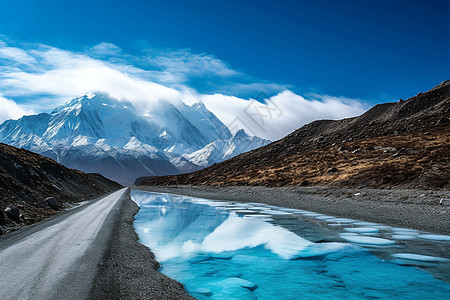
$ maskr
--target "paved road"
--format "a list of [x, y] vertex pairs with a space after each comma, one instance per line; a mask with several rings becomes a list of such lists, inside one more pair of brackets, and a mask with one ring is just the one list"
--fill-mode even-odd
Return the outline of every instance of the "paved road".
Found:
[[96, 273], [110, 235], [115, 213], [120, 208], [120, 204], [126, 194], [126, 189], [122, 189], [86, 206], [42, 224], [13, 236], [9, 239], [0, 240], [0, 299], [84, 299], [88, 298], [93, 279]]

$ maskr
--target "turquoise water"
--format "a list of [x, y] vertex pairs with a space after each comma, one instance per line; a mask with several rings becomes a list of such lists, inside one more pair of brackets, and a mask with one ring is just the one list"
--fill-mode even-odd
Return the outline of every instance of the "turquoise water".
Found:
[[[305, 211], [281, 208], [259, 204], [244, 204], [214, 201], [174, 195], [132, 191], [132, 198], [140, 207], [134, 225], [141, 243], [149, 247], [162, 265], [161, 272], [183, 283], [188, 293], [199, 299], [417, 299], [450, 299], [450, 285], [425, 271], [423, 267], [440, 271], [444, 278], [449, 270], [449, 262], [446, 258], [406, 252], [422, 244], [427, 237], [422, 233], [407, 229], [396, 228], [348, 219], [341, 219]], [[436, 236], [437, 248], [446, 250], [449, 243], [444, 236]], [[405, 248], [404, 243], [394, 240], [392, 236], [416, 240], [410, 248]], [[386, 238], [387, 232], [391, 235], [390, 239]]]

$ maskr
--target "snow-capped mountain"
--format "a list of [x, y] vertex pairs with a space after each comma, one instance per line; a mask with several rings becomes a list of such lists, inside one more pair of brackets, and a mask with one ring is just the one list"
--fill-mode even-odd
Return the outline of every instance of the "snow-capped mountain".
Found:
[[203, 148], [197, 151], [184, 155], [185, 158], [191, 162], [202, 167], [206, 167], [219, 162], [226, 160], [239, 154], [245, 152], [264, 146], [270, 143], [270, 141], [254, 136], [250, 136], [242, 129], [241, 129], [235, 133], [231, 139], [223, 140], [217, 140], [207, 145]]
[[0, 142], [27, 149], [47, 156], [69, 167], [79, 169], [86, 172], [96, 172], [126, 185], [132, 184], [137, 177], [157, 175], [164, 175], [191, 172], [249, 150], [265, 145], [269, 141], [256, 137], [250, 137], [241, 130], [233, 136], [226, 126], [200, 102], [190, 106], [182, 102], [176, 103], [160, 101], [144, 111], [137, 109], [130, 101], [115, 99], [103, 93], [91, 93], [75, 98], [50, 113], [42, 113], [37, 115], [25, 116], [18, 120], [9, 120], [0, 125]]

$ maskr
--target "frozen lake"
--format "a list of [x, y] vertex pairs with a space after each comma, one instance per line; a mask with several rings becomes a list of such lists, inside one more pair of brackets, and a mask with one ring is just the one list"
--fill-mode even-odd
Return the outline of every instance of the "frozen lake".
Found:
[[450, 292], [449, 278], [450, 266], [450, 236], [433, 235], [413, 230], [324, 215], [312, 212], [271, 206], [257, 203], [249, 204], [215, 201], [184, 196], [137, 191], [132, 190], [131, 197], [140, 207], [134, 225], [141, 243], [149, 247], [161, 264], [161, 272], [183, 283], [188, 293], [199, 299], [298, 299], [303, 297], [309, 299], [424, 299], [448, 299]]

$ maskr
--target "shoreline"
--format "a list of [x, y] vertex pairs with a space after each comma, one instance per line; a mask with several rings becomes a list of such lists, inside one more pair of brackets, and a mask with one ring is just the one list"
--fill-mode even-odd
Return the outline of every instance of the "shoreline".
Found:
[[[377, 190], [364, 188], [358, 189], [338, 189], [326, 187], [291, 187], [273, 188], [249, 186], [220, 187], [202, 186], [137, 186], [132, 189], [165, 193], [170, 193], [210, 199], [243, 202], [257, 202], [284, 207], [308, 210], [340, 217], [346, 217], [371, 222], [449, 235], [450, 231], [450, 206], [439, 205], [439, 198], [449, 198], [450, 192], [445, 190], [430, 191], [424, 190]], [[187, 293], [181, 283], [164, 275], [158, 271], [160, 266], [149, 248], [141, 244], [133, 226], [134, 217], [140, 208], [130, 199], [130, 187], [108, 215], [94, 243], [93, 252], [84, 263], [90, 265], [93, 280], [79, 277], [88, 275], [74, 272], [70, 279], [73, 285], [87, 280], [91, 283], [83, 288], [87, 290], [88, 299], [195, 299]], [[48, 220], [2, 238], [2, 248], [6, 247], [8, 243], [13, 244], [39, 230], [57, 223], [87, 206], [83, 206], [60, 214]], [[95, 203], [98, 198], [87, 205]]]
[[316, 187], [302, 187], [298, 186], [280, 187], [244, 186], [231, 186], [223, 187], [175, 185], [173, 186], [136, 186], [132, 189], [164, 193], [170, 193], [215, 200], [221, 200], [241, 202], [256, 202], [290, 208], [309, 210], [315, 212], [335, 216], [355, 219], [363, 221], [379, 223], [396, 227], [409, 228], [433, 233], [450, 235], [450, 206], [439, 205], [439, 199], [444, 198], [450, 198], [450, 191], [442, 190], [391, 189], [387, 190], [363, 188], [332, 188], [324, 186]]
[[139, 242], [138, 236], [133, 227], [134, 215], [138, 212], [139, 208], [130, 198], [130, 188], [119, 207], [112, 226], [112, 232], [106, 246], [106, 250], [102, 257], [101, 261], [91, 289], [89, 299], [195, 299], [187, 293], [181, 283], [164, 275], [158, 271], [160, 266], [150, 249]]

